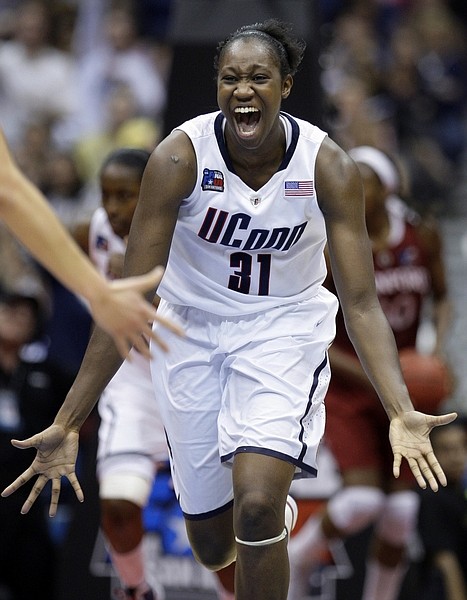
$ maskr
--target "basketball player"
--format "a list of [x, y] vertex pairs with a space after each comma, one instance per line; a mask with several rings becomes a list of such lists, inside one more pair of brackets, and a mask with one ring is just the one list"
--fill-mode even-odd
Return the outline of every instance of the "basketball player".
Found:
[[[313, 567], [329, 541], [345, 538], [374, 524], [374, 535], [367, 563], [362, 600], [397, 600], [406, 569], [406, 548], [416, 526], [419, 501], [411, 471], [407, 464], [402, 465], [399, 479], [393, 479], [391, 468], [391, 447], [387, 438], [387, 417], [381, 404], [375, 401], [375, 392], [360, 363], [346, 332], [343, 315], [338, 312], [336, 340], [329, 352], [333, 376], [326, 399], [327, 419], [325, 439], [335, 458], [342, 476], [343, 486], [329, 501], [323, 514], [311, 517], [290, 543], [289, 550], [292, 573], [289, 600], [297, 600], [306, 596], [306, 587]], [[450, 309], [439, 233], [433, 223], [421, 220], [396, 196], [400, 188], [399, 174], [393, 162], [381, 150], [362, 145], [348, 152], [358, 165], [364, 184], [367, 228], [372, 245], [377, 291], [380, 302], [394, 334], [398, 350], [415, 347], [423, 310], [431, 301], [436, 337], [434, 352], [442, 353], [449, 322]], [[331, 279], [330, 290], [335, 289]]]
[[[123, 587], [115, 592], [116, 598], [144, 600], [163, 600], [163, 589], [159, 589], [157, 593], [148, 586], [143, 551], [143, 510], [149, 498], [158, 465], [168, 460], [167, 446], [158, 407], [154, 397], [148, 359], [132, 349], [130, 362], [125, 361], [102, 395], [98, 404], [100, 419], [97, 464], [102, 530], [108, 543], [109, 554]], [[141, 179], [150, 155], [146, 150], [123, 148], [110, 153], [100, 169], [100, 184], [102, 204], [92, 216], [89, 233], [89, 253], [92, 261], [102, 275], [110, 279], [121, 278], [127, 238], [140, 191]]]
[[[154, 308], [140, 297], [140, 293], [153, 289], [159, 281], [162, 274], [162, 270], [157, 270], [143, 277], [110, 283], [101, 278], [67, 233], [55, 214], [39, 191], [19, 170], [13, 160], [2, 131], [0, 129], [0, 216], [18, 239], [32, 254], [39, 261], [65, 285], [71, 290], [85, 298], [95, 321], [113, 336], [116, 346], [123, 357], [127, 355], [132, 344], [147, 357], [148, 349], [140, 335], [142, 331], [151, 336], [148, 324], [154, 317]], [[163, 344], [162, 340], [152, 339]]]
[[[236, 600], [286, 600], [288, 585], [287, 528], [283, 515], [292, 478], [317, 475], [316, 454], [325, 423], [324, 398], [329, 380], [328, 348], [334, 337], [337, 298], [323, 287], [326, 271], [324, 248], [327, 242], [333, 271], [351, 339], [389, 417], [396, 478], [403, 458], [407, 459], [420, 486], [446, 484], [445, 476], [430, 448], [429, 430], [457, 418], [455, 413], [434, 417], [414, 410], [402, 377], [393, 335], [376, 296], [370, 244], [366, 233], [361, 179], [355, 163], [317, 127], [281, 112], [281, 104], [289, 95], [305, 46], [284, 23], [274, 20], [241, 28], [219, 45], [216, 60], [219, 112], [199, 116], [181, 125], [156, 147], [146, 168], [128, 242], [124, 274], [142, 273], [155, 264], [168, 264], [157, 293], [161, 298], [157, 314], [172, 318], [187, 331], [185, 337], [165, 334], [171, 350], [165, 354], [153, 344], [152, 378], [168, 439], [174, 485], [185, 518], [188, 535], [195, 557], [212, 571], [236, 561]], [[53, 479], [50, 512], [55, 514], [62, 474], [68, 476], [80, 501], [84, 498], [74, 471], [79, 428], [94, 403], [97, 384], [107, 383], [121, 361], [99, 329], [93, 335], [83, 363], [94, 373], [92, 387], [87, 376], [77, 380], [51, 427], [28, 440], [12, 442], [19, 447], [39, 448], [32, 466], [2, 493], [9, 495], [35, 474], [40, 475], [22, 510], [26, 513], [48, 479]]]
[[[123, 587], [115, 592], [115, 597], [125, 600], [162, 600], [165, 592], [160, 584], [156, 589], [150, 589], [145, 572], [145, 562], [143, 552], [143, 509], [147, 504], [158, 467], [168, 461], [168, 451], [163, 426], [154, 393], [148, 360], [139, 353], [131, 351], [131, 362], [125, 361], [102, 394], [98, 406], [101, 419], [97, 460], [102, 529], [108, 543], [109, 554]], [[143, 172], [150, 155], [146, 150], [123, 148], [110, 153], [100, 169], [100, 186], [103, 205], [96, 210], [91, 220], [89, 234], [89, 253], [92, 261], [103, 276], [110, 279], [121, 278], [128, 234], [138, 199]], [[229, 598], [218, 580], [219, 592]]]

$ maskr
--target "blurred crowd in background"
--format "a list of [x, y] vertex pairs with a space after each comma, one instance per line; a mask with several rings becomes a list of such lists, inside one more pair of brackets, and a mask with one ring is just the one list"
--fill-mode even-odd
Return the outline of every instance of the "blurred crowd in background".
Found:
[[[164, 113], [168, 102], [190, 103], [190, 88], [184, 98], [170, 98], [168, 93], [172, 62], [172, 49], [169, 35], [175, 0], [0, 0], [0, 122], [19, 166], [42, 191], [85, 251], [87, 247], [87, 223], [101, 201], [96, 178], [102, 161], [112, 149], [123, 146], [153, 149], [164, 133]], [[321, 0], [315, 4], [319, 18], [319, 55], [322, 126], [345, 150], [360, 145], [371, 145], [398, 157], [406, 185], [401, 196], [419, 212], [439, 218], [455, 217], [462, 205], [466, 189], [467, 139], [467, 6], [463, 0]], [[37, 337], [46, 348], [49, 358], [71, 378], [77, 372], [87, 341], [91, 324], [86, 308], [47, 274], [42, 271], [0, 223], [0, 303], [16, 294], [36, 301], [41, 326], [32, 328], [28, 343]], [[8, 404], [0, 403], [0, 423], [2, 445], [10, 439]], [[0, 320], [0, 371], [9, 371], [1, 347], [4, 330]]]

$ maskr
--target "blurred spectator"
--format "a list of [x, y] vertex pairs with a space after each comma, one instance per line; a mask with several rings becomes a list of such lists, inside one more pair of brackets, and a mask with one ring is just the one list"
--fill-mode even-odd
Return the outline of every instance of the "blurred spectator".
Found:
[[12, 39], [2, 42], [0, 46], [0, 121], [7, 137], [14, 148], [22, 137], [26, 126], [37, 119], [50, 125], [53, 137], [60, 143], [69, 142], [64, 124], [72, 115], [75, 109], [76, 93], [74, 62], [70, 55], [52, 46], [50, 42], [50, 32], [51, 16], [48, 3], [37, 0], [25, 0], [17, 7], [15, 15], [14, 34]]
[[160, 139], [161, 131], [155, 120], [140, 115], [137, 110], [134, 96], [130, 88], [125, 84], [121, 83], [108, 93], [106, 112], [106, 116], [101, 126], [93, 131], [82, 135], [75, 145], [74, 153], [80, 175], [86, 184], [95, 186], [95, 197], [98, 198], [97, 183], [97, 175], [98, 167], [110, 152], [120, 147], [139, 147], [151, 151]]
[[80, 92], [80, 125], [82, 132], [94, 134], [103, 130], [107, 125], [106, 114], [110, 98], [116, 89], [127, 88], [133, 97], [135, 114], [159, 121], [161, 118], [166, 98], [165, 82], [157, 69], [148, 44], [144, 43], [138, 32], [135, 5], [131, 0], [113, 0], [109, 2], [94, 3], [88, 0], [80, 4], [76, 28], [75, 49], [79, 62], [78, 80]]
[[[10, 445], [10, 438], [28, 438], [39, 428], [49, 425], [62, 402], [72, 382], [68, 375], [48, 359], [47, 346], [38, 340], [44, 315], [42, 298], [37, 296], [35, 289], [18, 288], [9, 290], [0, 296], [0, 440], [2, 450], [0, 454], [0, 485], [5, 486], [15, 477], [18, 471], [27, 467], [31, 459], [30, 452], [19, 453]], [[19, 512], [29, 492], [31, 485], [21, 495], [1, 500], [0, 509], [0, 597], [15, 600], [34, 598], [41, 600], [53, 600], [56, 596], [54, 591], [55, 567], [56, 563], [55, 550], [48, 529], [45, 505], [41, 503], [33, 508], [27, 521]]]
[[465, 149], [466, 131], [465, 125], [467, 92], [467, 46], [465, 30], [443, 2], [438, 1], [420, 5], [412, 11], [411, 17], [413, 33], [417, 35], [420, 41], [421, 51], [417, 64], [421, 89], [431, 107], [431, 115], [427, 105], [426, 121], [424, 125], [427, 132], [439, 145], [444, 155], [456, 165]]
[[355, 7], [344, 12], [336, 18], [329, 42], [322, 51], [321, 62], [323, 66], [322, 83], [328, 106], [327, 125], [333, 138], [346, 149], [361, 145], [369, 145], [394, 154], [397, 148], [396, 134], [392, 119], [393, 111], [381, 94], [383, 75], [382, 66], [384, 57], [375, 26], [371, 18], [373, 11], [364, 11], [358, 3]]
[[40, 190], [44, 189], [46, 182], [46, 165], [49, 160], [50, 154], [54, 146], [51, 136], [50, 125], [46, 119], [35, 118], [28, 121], [25, 126], [17, 142], [14, 152], [14, 157], [20, 168], [24, 173]]
[[80, 176], [75, 159], [71, 151], [56, 151], [49, 156], [44, 169], [44, 181], [43, 192], [63, 223], [70, 231], [74, 232], [76, 227], [83, 222], [89, 220], [97, 204], [90, 195], [86, 193], [84, 181]]
[[329, 132], [347, 149], [357, 144], [372, 145], [390, 153], [397, 153], [405, 159], [412, 182], [412, 203], [419, 212], [440, 212], [449, 208], [449, 200], [467, 148], [466, 120], [467, 78], [466, 27], [444, 0], [419, 1], [415, 0], [356, 0], [352, 2], [342, 2], [342, 8], [325, 27], [326, 39], [321, 56], [323, 88], [329, 108], [327, 123]]
[[409, 165], [413, 186], [413, 195], [417, 202], [416, 209], [421, 210], [431, 206], [438, 212], [446, 208], [446, 190], [450, 189], [460, 168], [467, 145], [466, 113], [467, 85], [467, 63], [465, 30], [443, 2], [436, 1], [429, 3], [415, 3], [404, 22], [399, 24], [392, 33], [385, 74], [385, 92], [394, 109], [394, 121], [401, 151]]
[[332, 138], [346, 150], [361, 145], [369, 145], [391, 154], [397, 145], [397, 138], [391, 114], [380, 97], [371, 94], [366, 80], [358, 77], [345, 75], [341, 77], [333, 90], [329, 90], [327, 98], [330, 110], [327, 116], [327, 122], [332, 131]]
[[12, 288], [20, 284], [27, 284], [36, 288], [45, 298], [47, 295], [46, 287], [37, 264], [31, 256], [12, 234], [3, 223], [0, 223], [0, 290]]
[[420, 491], [421, 497], [419, 530], [426, 556], [424, 568], [421, 573], [421, 599], [426, 600], [467, 600], [467, 494], [466, 478], [467, 470], [467, 434], [465, 422], [456, 421], [446, 427], [433, 430], [431, 436], [433, 448], [447, 477], [448, 485], [435, 493], [430, 490]]

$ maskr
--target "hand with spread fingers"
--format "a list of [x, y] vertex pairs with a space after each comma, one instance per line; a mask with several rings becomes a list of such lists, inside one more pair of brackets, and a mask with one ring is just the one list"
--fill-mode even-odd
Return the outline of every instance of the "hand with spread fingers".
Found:
[[424, 489], [429, 485], [434, 492], [438, 490], [438, 483], [445, 487], [447, 482], [445, 474], [434, 453], [429, 436], [431, 430], [435, 427], [448, 424], [457, 418], [457, 413], [453, 412], [439, 416], [428, 415], [417, 411], [408, 411], [391, 420], [389, 436], [394, 455], [393, 471], [395, 478], [399, 477], [401, 463], [403, 458], [407, 460], [414, 476], [419, 486]]
[[37, 453], [32, 465], [2, 492], [2, 497], [7, 497], [16, 491], [37, 474], [38, 478], [21, 510], [22, 514], [27, 514], [49, 480], [52, 482], [52, 489], [49, 516], [53, 517], [56, 513], [61, 489], [61, 479], [64, 475], [69, 481], [80, 503], [84, 500], [84, 496], [75, 473], [75, 467], [78, 450], [79, 435], [77, 431], [67, 431], [61, 426], [54, 424], [43, 431], [25, 440], [12, 440], [12, 444], [19, 449], [36, 448]]

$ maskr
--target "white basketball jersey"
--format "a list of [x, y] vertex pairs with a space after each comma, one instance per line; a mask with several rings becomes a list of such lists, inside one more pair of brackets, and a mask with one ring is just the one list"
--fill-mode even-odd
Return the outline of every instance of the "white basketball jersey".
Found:
[[282, 113], [281, 118], [287, 134], [287, 151], [278, 170], [263, 187], [255, 192], [235, 174], [224, 141], [224, 116], [217, 112], [194, 118], [177, 127], [190, 137], [196, 153], [198, 173], [194, 191], [181, 205], [166, 270], [158, 291], [160, 296], [171, 303], [191, 306], [220, 315], [235, 315], [251, 313], [311, 297], [317, 294], [326, 274], [323, 251], [326, 240], [324, 217], [318, 205], [315, 187], [315, 166], [317, 154], [326, 133], [307, 122]]
[[89, 234], [89, 255], [91, 260], [101, 274], [107, 279], [109, 275], [109, 265], [110, 257], [114, 254], [125, 254], [126, 250], [126, 245], [122, 238], [115, 234], [111, 226], [106, 212], [103, 207], [99, 207], [94, 212], [91, 220]]

